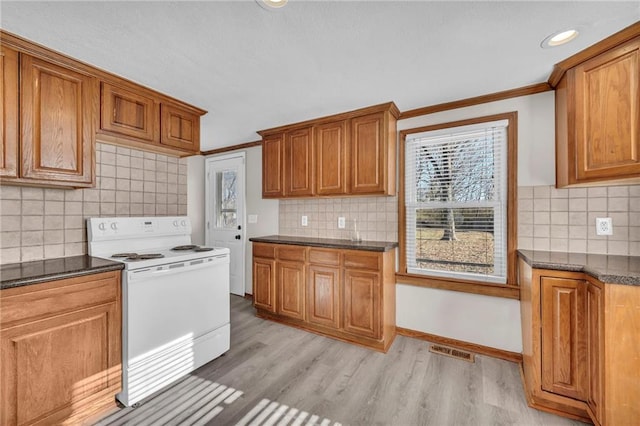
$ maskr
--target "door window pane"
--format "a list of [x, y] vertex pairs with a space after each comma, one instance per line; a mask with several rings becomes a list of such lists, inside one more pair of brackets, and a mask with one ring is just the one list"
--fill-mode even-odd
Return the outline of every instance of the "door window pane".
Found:
[[233, 229], [237, 228], [237, 173], [233, 170], [221, 171], [216, 173], [216, 185], [217, 189], [216, 206], [216, 227], [221, 228]]

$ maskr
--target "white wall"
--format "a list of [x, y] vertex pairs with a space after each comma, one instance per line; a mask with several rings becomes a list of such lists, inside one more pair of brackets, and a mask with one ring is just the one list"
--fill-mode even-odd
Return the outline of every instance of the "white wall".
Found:
[[[397, 326], [514, 352], [522, 352], [522, 345], [519, 301], [509, 299], [406, 285], [399, 281], [397, 285]], [[432, 114], [400, 121], [397, 127], [401, 130], [513, 111], [518, 111], [518, 186], [555, 185], [555, 143], [554, 92], [545, 92], [539, 94], [500, 101]]]
[[245, 252], [246, 256], [245, 263], [245, 289], [246, 293], [252, 294], [252, 244], [248, 239], [251, 237], [273, 235], [279, 233], [279, 227], [278, 223], [279, 213], [279, 201], [271, 199], [262, 199], [262, 146], [257, 146], [245, 150], [246, 154], [246, 210], [247, 218], [251, 215], [258, 215], [257, 223], [251, 224], [247, 219], [246, 242], [247, 246]]
[[203, 156], [190, 156], [188, 160], [187, 195], [187, 213], [192, 225], [192, 240], [193, 244], [205, 244], [205, 165]]

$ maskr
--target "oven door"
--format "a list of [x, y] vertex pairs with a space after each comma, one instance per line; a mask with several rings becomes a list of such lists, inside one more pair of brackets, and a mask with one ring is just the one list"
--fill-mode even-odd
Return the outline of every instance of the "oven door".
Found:
[[127, 271], [124, 284], [123, 335], [123, 354], [125, 358], [126, 367], [157, 357], [162, 357], [164, 353], [193, 344], [198, 338], [230, 322], [229, 281], [229, 255], [223, 255]]

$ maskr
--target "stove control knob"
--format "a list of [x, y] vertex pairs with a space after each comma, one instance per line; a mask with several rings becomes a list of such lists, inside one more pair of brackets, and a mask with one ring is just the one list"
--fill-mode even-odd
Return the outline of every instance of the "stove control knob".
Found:
[[98, 229], [102, 231], [106, 230], [106, 224], [103, 222], [102, 222], [98, 224]]
[[179, 224], [178, 220], [174, 220], [173, 222], [173, 226], [176, 227], [180, 226], [179, 225]]
[[184, 227], [186, 227], [186, 221], [184, 220], [181, 221], [181, 226]]
[[114, 222], [110, 224], [111, 229], [116, 230], [117, 230], [117, 223]]

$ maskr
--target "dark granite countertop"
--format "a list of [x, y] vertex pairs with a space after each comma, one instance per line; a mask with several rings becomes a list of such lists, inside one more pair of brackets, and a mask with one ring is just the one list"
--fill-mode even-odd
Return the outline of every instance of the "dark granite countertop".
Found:
[[255, 242], [259, 242], [281, 244], [300, 245], [316, 247], [344, 249], [384, 252], [391, 250], [399, 246], [397, 242], [373, 241], [366, 241], [356, 242], [344, 239], [332, 239], [277, 235], [273, 235], [262, 237], [253, 237], [248, 240]]
[[640, 286], [640, 256], [630, 256], [608, 255], [577, 253], [557, 252], [526, 250], [517, 250], [521, 257], [533, 268], [579, 272], [583, 272], [595, 278], [604, 283], [630, 285]]
[[100, 258], [84, 255], [82, 256], [77, 256], [18, 263], [0, 265], [0, 289], [6, 289], [79, 276], [123, 269], [125, 264]]

